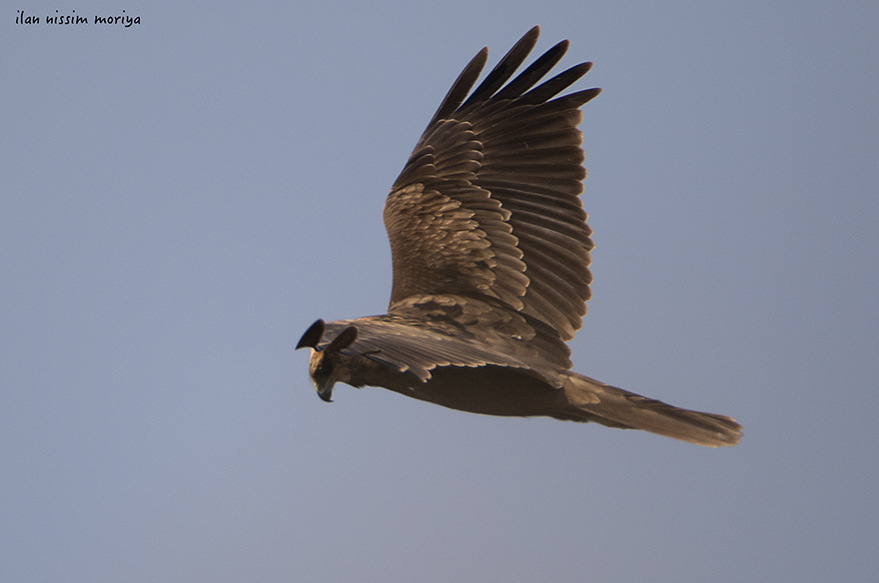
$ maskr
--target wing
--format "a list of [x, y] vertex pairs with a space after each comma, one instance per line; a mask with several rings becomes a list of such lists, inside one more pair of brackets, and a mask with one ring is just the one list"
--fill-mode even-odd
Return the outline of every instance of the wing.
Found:
[[557, 44], [507, 84], [537, 42], [539, 27], [531, 28], [465, 101], [487, 60], [487, 49], [483, 49], [460, 75], [427, 127], [386, 201], [384, 219], [392, 249], [393, 281], [390, 308], [412, 296], [448, 294], [490, 299], [548, 324], [565, 341], [580, 327], [590, 293], [589, 253], [593, 246], [580, 199], [583, 177], [579, 107], [600, 93], [595, 88], [552, 99], [587, 72], [592, 64], [582, 63], [534, 87], [563, 56], [568, 46], [567, 40]]
[[328, 322], [317, 347], [322, 349], [343, 331], [352, 326], [357, 328], [356, 341], [341, 352], [348, 354], [359, 354], [399, 372], [410, 372], [423, 381], [430, 379], [433, 368], [451, 366], [474, 368], [489, 365], [514, 368], [559, 388], [563, 385], [571, 364], [569, 349], [552, 328], [530, 316], [512, 311], [505, 307], [463, 296], [415, 296], [396, 305], [396, 309], [386, 315]]

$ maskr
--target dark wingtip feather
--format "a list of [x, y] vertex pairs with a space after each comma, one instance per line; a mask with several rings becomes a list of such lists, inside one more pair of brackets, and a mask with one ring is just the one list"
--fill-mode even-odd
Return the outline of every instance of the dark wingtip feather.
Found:
[[319, 319], [311, 325], [303, 335], [296, 346], [297, 350], [304, 347], [316, 348], [323, 335], [325, 327], [325, 322], [321, 319]]
[[466, 97], [470, 90], [476, 82], [487, 61], [488, 53], [488, 47], [483, 47], [468, 64], [458, 77], [441, 103], [439, 107], [428, 124], [428, 128], [439, 120], [449, 116], [459, 107]]
[[525, 60], [535, 47], [539, 34], [539, 26], [531, 29], [513, 46], [488, 75], [484, 81], [475, 89], [473, 93], [461, 107], [463, 109], [491, 98], [512, 76]]

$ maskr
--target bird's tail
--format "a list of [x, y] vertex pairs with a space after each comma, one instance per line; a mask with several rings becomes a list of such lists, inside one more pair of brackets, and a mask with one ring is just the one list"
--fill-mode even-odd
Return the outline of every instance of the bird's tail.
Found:
[[571, 371], [564, 385], [564, 391], [569, 404], [565, 411], [571, 420], [592, 421], [611, 427], [639, 429], [676, 439], [708, 447], [731, 446], [739, 443], [742, 427], [731, 417], [682, 409], [608, 385]]

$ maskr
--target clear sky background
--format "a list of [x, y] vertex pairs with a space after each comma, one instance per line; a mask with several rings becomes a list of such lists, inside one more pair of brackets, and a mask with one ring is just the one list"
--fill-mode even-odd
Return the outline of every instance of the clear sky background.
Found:
[[[879, 568], [879, 239], [879, 2], [767, 1], [314, 2], [22, 2], [6, 3], [0, 18], [0, 578], [10, 582], [370, 581], [786, 582], [873, 581]], [[684, 407], [734, 415], [746, 428], [740, 446], [715, 451], [643, 433], [541, 419], [502, 419], [455, 412], [376, 389], [337, 388], [333, 405], [320, 402], [307, 377], [307, 353], [293, 348], [312, 321], [384, 313], [390, 289], [390, 255], [380, 214], [386, 193], [449, 86], [473, 54], [488, 44], [491, 66], [534, 23], [543, 26], [538, 52], [567, 37], [572, 43], [565, 65], [592, 59], [596, 66], [575, 88], [604, 87], [604, 93], [582, 109], [588, 175], [583, 202], [595, 232], [594, 293], [582, 331], [571, 344], [576, 371]], [[20, 8], [28, 15], [139, 15], [140, 25], [15, 25]]]

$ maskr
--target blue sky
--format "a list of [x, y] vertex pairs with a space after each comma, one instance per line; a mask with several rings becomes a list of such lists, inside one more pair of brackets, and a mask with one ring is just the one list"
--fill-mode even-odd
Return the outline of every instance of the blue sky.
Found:
[[[23, 1], [0, 14], [0, 465], [0, 579], [7, 581], [651, 581], [866, 581], [876, 574], [879, 376], [879, 74], [879, 6], [874, 2], [528, 2], [514, 8], [500, 2], [117, 3]], [[603, 87], [603, 94], [582, 109], [587, 176], [583, 202], [595, 234], [593, 298], [583, 328], [571, 344], [576, 371], [680, 406], [733, 415], [746, 427], [740, 446], [712, 451], [644, 433], [539, 419], [499, 419], [450, 411], [376, 389], [337, 388], [332, 406], [319, 401], [307, 377], [307, 354], [292, 349], [312, 321], [383, 313], [390, 291], [390, 255], [381, 219], [383, 198], [451, 82], [482, 45], [490, 46], [490, 66], [534, 23], [543, 28], [537, 52], [570, 38], [567, 66], [590, 59], [596, 66], [575, 88]], [[139, 25], [15, 25], [18, 9], [37, 14], [140, 15]]]

